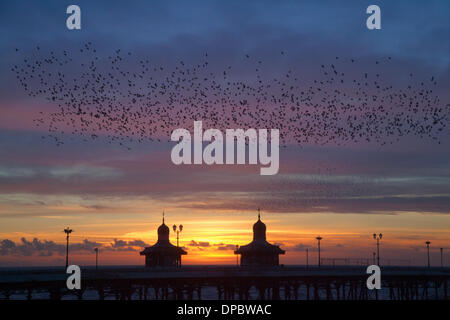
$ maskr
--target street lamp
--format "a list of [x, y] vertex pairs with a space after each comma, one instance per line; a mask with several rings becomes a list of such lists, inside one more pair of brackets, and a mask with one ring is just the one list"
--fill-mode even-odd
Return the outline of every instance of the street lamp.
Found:
[[94, 250], [96, 254], [96, 271], [98, 268], [98, 250], [99, 252], [98, 248], [95, 248]]
[[[173, 231], [176, 232], [177, 238], [177, 247], [179, 247], [179, 233], [181, 233], [183, 229], [183, 225], [180, 224], [178, 227], [174, 224], [173, 227]], [[178, 262], [178, 266], [181, 266], [181, 256], [180, 259]]]
[[377, 236], [374, 232], [373, 237], [377, 242], [377, 265], [380, 266], [380, 253], [379, 248], [380, 240], [382, 239], [382, 235], [381, 233]]
[[430, 268], [430, 254], [429, 252], [430, 248], [430, 244], [431, 242], [429, 241], [424, 242], [426, 243], [427, 247], [427, 256], [428, 264], [428, 268]]
[[179, 233], [182, 232], [183, 228], [183, 225], [179, 225], [178, 229], [177, 227], [174, 223], [173, 227], [173, 231], [176, 232], [177, 236], [177, 248], [179, 245]]
[[320, 253], [320, 242], [322, 239], [323, 238], [319, 236], [315, 238], [318, 240], [318, 264], [319, 268], [321, 266]]
[[69, 236], [71, 232], [72, 234], [73, 230], [68, 227], [67, 226], [64, 230], [67, 236], [66, 237], [66, 266], [66, 270], [68, 266], [68, 262], [69, 246]]
[[443, 248], [440, 248], [440, 252], [441, 264], [441, 268], [443, 268]]

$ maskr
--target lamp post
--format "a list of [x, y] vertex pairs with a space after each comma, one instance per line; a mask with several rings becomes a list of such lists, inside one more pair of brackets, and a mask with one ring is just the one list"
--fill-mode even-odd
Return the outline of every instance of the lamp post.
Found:
[[[177, 238], [177, 247], [179, 247], [179, 233], [181, 233], [183, 229], [183, 225], [180, 224], [178, 227], [174, 224], [173, 227], [173, 231], [176, 232]], [[178, 265], [180, 268], [181, 264], [181, 256], [180, 259], [178, 262]]]
[[375, 266], [375, 261], [376, 253], [374, 252], [372, 253], [373, 257], [373, 263]]
[[320, 242], [323, 238], [319, 236], [315, 238], [318, 240], [318, 267], [322, 266], [321, 265], [320, 254]]
[[382, 240], [382, 235], [381, 233], [377, 236], [374, 232], [373, 237], [376, 240], [377, 244], [377, 265], [380, 266], [380, 253], [379, 248], [381, 238]]
[[441, 268], [443, 268], [443, 248], [440, 248], [440, 256], [441, 260], [440, 258], [441, 262]]
[[430, 256], [429, 252], [430, 248], [430, 244], [431, 242], [429, 241], [424, 242], [426, 243], [427, 247], [427, 256], [428, 268], [430, 268]]
[[[236, 254], [236, 265], [239, 266], [239, 256], [240, 255]], [[235, 246], [236, 252], [237, 252], [239, 248], [239, 245], [237, 245]]]
[[98, 270], [98, 250], [99, 252], [98, 248], [95, 248], [94, 250], [96, 254], [96, 270]]
[[72, 234], [73, 230], [68, 227], [67, 226], [64, 230], [64, 231], [66, 234], [66, 270], [68, 266], [68, 260], [69, 262], [68, 258], [69, 252], [69, 236], [71, 232]]

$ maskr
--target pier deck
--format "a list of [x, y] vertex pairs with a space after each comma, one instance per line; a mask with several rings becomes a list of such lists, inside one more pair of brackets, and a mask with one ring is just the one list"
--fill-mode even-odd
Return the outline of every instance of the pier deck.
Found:
[[[361, 266], [323, 267], [286, 266], [262, 269], [218, 266], [184, 266], [180, 268], [157, 270], [153, 270], [142, 267], [103, 267], [98, 270], [91, 267], [81, 267], [81, 290], [67, 290], [66, 283], [67, 275], [64, 268], [32, 268], [0, 271], [0, 298], [8, 299], [13, 295], [21, 294], [24, 299], [34, 299], [37, 293], [48, 293], [48, 299], [62, 299], [70, 295], [80, 299], [203, 299], [203, 293], [209, 292], [209, 299], [242, 300], [252, 299], [351, 300], [383, 299], [392, 300], [449, 299], [450, 268], [381, 267], [382, 290], [368, 290], [366, 284], [367, 279], [366, 268]], [[94, 298], [92, 294], [86, 298], [86, 291], [97, 293]]]

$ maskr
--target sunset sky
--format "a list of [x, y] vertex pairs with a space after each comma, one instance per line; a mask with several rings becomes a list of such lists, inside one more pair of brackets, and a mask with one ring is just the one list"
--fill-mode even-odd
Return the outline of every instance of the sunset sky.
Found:
[[[396, 62], [385, 69], [394, 84], [402, 86], [410, 71], [419, 79], [437, 78], [435, 92], [443, 103], [450, 103], [450, 44], [449, 1], [374, 1], [382, 7], [382, 30], [370, 31], [365, 27], [367, 1], [237, 1], [75, 1], [82, 9], [82, 31], [69, 31], [65, 26], [67, 1], [1, 1], [0, 9], [0, 266], [65, 265], [65, 227], [70, 226], [74, 231], [71, 236], [71, 263], [85, 265], [95, 264], [94, 247], [100, 247], [100, 263], [111, 265], [144, 265], [144, 259], [138, 252], [156, 241], [156, 229], [161, 223], [163, 210], [169, 226], [183, 224], [180, 242], [189, 254], [183, 257], [183, 264], [235, 264], [234, 247], [252, 241], [252, 224], [257, 221], [257, 208], [261, 207], [261, 218], [266, 223], [268, 242], [279, 244], [287, 253], [280, 258], [283, 264], [304, 264], [306, 247], [310, 252], [310, 262], [315, 264], [317, 257], [315, 236], [322, 236], [322, 257], [329, 258], [371, 259], [376, 246], [372, 233], [384, 233], [381, 245], [381, 263], [423, 265], [427, 262], [425, 241], [431, 241], [431, 261], [434, 266], [440, 263], [439, 248], [444, 248], [444, 264], [450, 264], [450, 138], [448, 125], [440, 145], [430, 139], [408, 136], [384, 147], [376, 143], [350, 143], [344, 146], [289, 145], [280, 150], [280, 172], [273, 176], [259, 176], [259, 166], [175, 166], [170, 159], [171, 143], [142, 143], [129, 150], [117, 145], [75, 138], [58, 147], [50, 141], [40, 139], [46, 127], [36, 127], [33, 119], [58, 108], [46, 99], [28, 97], [9, 69], [36, 53], [36, 45], [47, 51], [74, 50], [90, 40], [105, 55], [117, 49], [127, 50], [165, 65], [181, 59], [194, 60], [207, 51], [213, 62], [239, 65], [242, 56], [249, 53], [270, 62], [269, 75], [292, 68], [300, 70], [306, 79], [313, 78], [317, 66], [338, 56], [367, 61], [389, 56]], [[275, 50], [288, 52], [287, 57], [281, 61], [273, 54]], [[242, 68], [242, 77], [249, 76], [253, 70]], [[364, 62], [355, 67], [357, 72], [365, 68]], [[176, 243], [176, 236], [171, 232], [171, 242]]]

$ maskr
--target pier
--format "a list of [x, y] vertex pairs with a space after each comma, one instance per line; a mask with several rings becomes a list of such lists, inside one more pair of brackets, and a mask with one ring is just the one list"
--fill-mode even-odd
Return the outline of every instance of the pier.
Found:
[[93, 299], [102, 300], [106, 299], [129, 300], [198, 300], [207, 299], [230, 300], [357, 300], [421, 300], [434, 299], [449, 300], [450, 269], [410, 267], [382, 267], [381, 279], [382, 285], [380, 290], [368, 290], [366, 284], [367, 278], [366, 267], [358, 266], [315, 267], [295, 266], [284, 266], [265, 268], [247, 268], [232, 266], [184, 266], [180, 268], [170, 268], [150, 270], [143, 267], [104, 267], [98, 270], [91, 267], [81, 267], [81, 290], [67, 290], [66, 283], [67, 275], [64, 268], [19, 269], [0, 272], [0, 299], [11, 299], [15, 297], [21, 299]]

